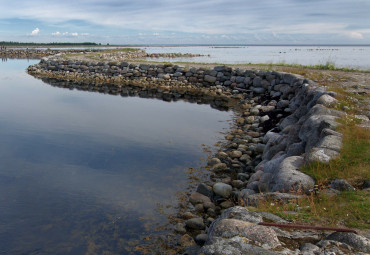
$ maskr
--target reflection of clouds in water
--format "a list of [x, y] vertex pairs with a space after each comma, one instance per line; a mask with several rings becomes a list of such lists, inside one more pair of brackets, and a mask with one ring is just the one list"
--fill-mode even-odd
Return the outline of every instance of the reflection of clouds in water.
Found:
[[117, 243], [127, 242], [132, 238], [136, 238], [143, 232], [144, 224], [138, 221], [139, 217], [151, 218], [158, 223], [162, 222], [155, 213], [159, 203], [173, 204], [176, 192], [185, 190], [187, 167], [199, 165], [202, 152], [201, 144], [214, 144], [219, 131], [229, 125], [219, 120], [229, 119], [230, 113], [217, 111], [206, 105], [199, 105], [182, 102], [170, 103], [151, 99], [129, 98], [76, 91], [65, 90], [48, 86], [13, 67], [19, 72], [14, 77], [0, 68], [0, 78], [11, 77], [12, 81], [1, 87], [0, 100], [0, 136], [2, 140], [0, 144], [0, 193], [5, 195], [0, 200], [0, 223], [7, 231], [0, 234], [0, 247], [22, 247], [20, 253], [24, 253], [37, 247], [45, 247], [55, 251], [63, 250], [67, 246], [71, 246], [75, 254], [84, 254], [79, 250], [86, 242], [101, 243], [113, 251], [121, 251]]

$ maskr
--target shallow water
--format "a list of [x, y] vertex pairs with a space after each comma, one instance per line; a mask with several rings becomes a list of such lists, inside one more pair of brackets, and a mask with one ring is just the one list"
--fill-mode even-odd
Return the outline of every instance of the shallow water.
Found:
[[38, 61], [10, 60], [0, 63], [0, 222], [0, 254], [104, 254], [120, 254], [135, 253], [131, 250], [145, 236], [153, 233], [156, 226], [166, 222], [166, 215], [161, 214], [162, 208], [176, 206], [176, 193], [184, 191], [188, 186], [188, 167], [199, 167], [205, 163], [200, 157], [207, 157], [202, 144], [213, 145], [223, 136], [218, 132], [227, 130], [232, 113], [213, 109], [207, 105], [198, 105], [180, 101], [171, 103], [158, 100], [133, 97], [125, 98], [117, 96], [55, 88], [26, 74], [25, 67]]
[[179, 61], [190, 62], [213, 63], [236, 64], [246, 64], [250, 63], [254, 64], [263, 63], [281, 63], [307, 65], [325, 65], [327, 62], [334, 63], [336, 67], [355, 68], [365, 70], [370, 70], [370, 64], [369, 60], [370, 54], [370, 46], [240, 46], [236, 47], [224, 46], [180, 46], [176, 47], [139, 47], [144, 49], [149, 53], [186, 53], [201, 54], [206, 56], [201, 57], [187, 58], [154, 58], [150, 60], [174, 62]]

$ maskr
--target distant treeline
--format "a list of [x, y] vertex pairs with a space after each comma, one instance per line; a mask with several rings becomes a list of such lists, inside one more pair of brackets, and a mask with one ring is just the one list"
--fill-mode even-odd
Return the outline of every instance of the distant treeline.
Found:
[[91, 42], [73, 43], [61, 43], [57, 42], [49, 43], [32, 43], [16, 42], [8, 41], [10, 42], [2, 41], [0, 43], [1, 46], [97, 46], [102, 44], [99, 44]]

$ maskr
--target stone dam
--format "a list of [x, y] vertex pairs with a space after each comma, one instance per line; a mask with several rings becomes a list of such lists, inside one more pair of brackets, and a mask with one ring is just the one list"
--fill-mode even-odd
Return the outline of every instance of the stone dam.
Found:
[[[314, 188], [315, 180], [300, 171], [301, 167], [311, 162], [327, 162], [339, 156], [342, 143], [342, 134], [335, 131], [339, 124], [336, 119], [344, 116], [343, 112], [333, 109], [337, 101], [336, 94], [299, 75], [272, 71], [254, 70], [246, 70], [224, 66], [217, 66], [212, 69], [200, 67], [186, 67], [170, 64], [154, 64], [144, 63], [81, 61], [64, 59], [61, 55], [41, 59], [41, 63], [28, 67], [28, 73], [42, 79], [55, 86], [126, 96], [137, 95], [143, 97], [159, 98], [168, 101], [183, 99], [193, 102], [209, 104], [216, 108], [235, 110], [233, 126], [226, 137], [226, 141], [217, 154], [210, 159], [206, 167], [211, 171], [210, 180], [204, 180], [188, 198], [190, 203], [184, 211], [179, 213], [183, 221], [174, 226], [174, 230], [181, 235], [178, 242], [186, 254], [362, 254], [370, 252], [370, 244], [367, 238], [353, 233], [337, 232], [329, 235], [322, 232], [286, 231], [273, 227], [259, 225], [262, 221], [289, 223], [283, 219], [270, 213], [248, 211], [243, 205], [255, 205], [261, 200], [268, 198], [281, 201], [287, 201], [299, 198], [301, 194], [309, 194]], [[296, 243], [295, 247], [289, 246], [281, 240], [291, 239]], [[338, 190], [343, 190], [343, 185], [337, 184]], [[346, 181], [337, 179], [338, 184]]]

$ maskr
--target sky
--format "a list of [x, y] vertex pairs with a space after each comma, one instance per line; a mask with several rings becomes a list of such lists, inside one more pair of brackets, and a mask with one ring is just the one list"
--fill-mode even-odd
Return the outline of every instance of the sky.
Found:
[[41, 42], [93, 42], [105, 44], [262, 44], [370, 44], [370, 0], [57, 0], [0, 0], [0, 41]]

